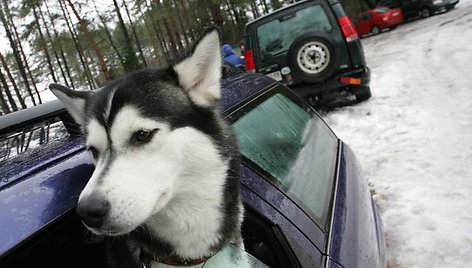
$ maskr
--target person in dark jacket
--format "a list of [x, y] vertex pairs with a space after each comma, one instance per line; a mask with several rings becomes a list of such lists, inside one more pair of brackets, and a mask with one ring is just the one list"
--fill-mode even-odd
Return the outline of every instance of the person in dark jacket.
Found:
[[231, 46], [227, 44], [225, 44], [222, 46], [222, 50], [223, 60], [224, 60], [240, 68], [244, 67], [244, 61], [235, 54]]

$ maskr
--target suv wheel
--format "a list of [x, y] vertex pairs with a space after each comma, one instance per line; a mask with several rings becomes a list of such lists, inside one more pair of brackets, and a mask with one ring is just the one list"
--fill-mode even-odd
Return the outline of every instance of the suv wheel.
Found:
[[429, 9], [425, 7], [425, 9], [424, 7], [421, 11], [421, 16], [422, 18], [426, 18], [430, 16], [431, 14], [430, 10]]
[[322, 34], [309, 34], [307, 35], [302, 35], [293, 42], [289, 50], [288, 54], [290, 66], [292, 73], [297, 79], [308, 82], [319, 82], [329, 77], [334, 70], [334, 66], [336, 66], [337, 58], [338, 53], [335, 52], [331, 42]]
[[371, 30], [372, 34], [376, 35], [380, 33], [381, 30], [379, 26], [375, 25], [373, 26], [372, 26]]

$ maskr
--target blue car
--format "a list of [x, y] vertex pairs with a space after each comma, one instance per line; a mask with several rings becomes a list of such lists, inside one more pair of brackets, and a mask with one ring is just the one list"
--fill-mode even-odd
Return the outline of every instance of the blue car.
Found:
[[[286, 87], [268, 77], [258, 74], [237, 74], [224, 79], [221, 106], [222, 113], [231, 124], [238, 141], [242, 157], [241, 191], [246, 211], [243, 232], [245, 251], [239, 253], [252, 259], [253, 267], [346, 267], [385, 267], [385, 244], [381, 220], [362, 174], [360, 166], [352, 150], [338, 138], [315, 111]], [[86, 151], [78, 129], [59, 100], [9, 115], [0, 117], [1, 164], [0, 172], [0, 267], [106, 267], [103, 241], [85, 230], [75, 212], [78, 197], [94, 169], [91, 157]], [[30, 147], [24, 154], [25, 147]]]

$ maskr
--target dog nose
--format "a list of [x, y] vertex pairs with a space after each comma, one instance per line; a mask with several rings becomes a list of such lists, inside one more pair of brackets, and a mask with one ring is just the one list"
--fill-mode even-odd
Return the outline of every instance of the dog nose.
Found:
[[79, 202], [77, 206], [77, 213], [86, 225], [90, 227], [97, 227], [102, 225], [110, 209], [110, 203], [105, 199], [97, 195], [93, 195]]

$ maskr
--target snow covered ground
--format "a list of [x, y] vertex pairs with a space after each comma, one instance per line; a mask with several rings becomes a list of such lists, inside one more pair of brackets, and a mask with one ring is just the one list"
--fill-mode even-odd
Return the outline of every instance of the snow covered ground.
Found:
[[373, 97], [365, 103], [335, 110], [324, 116], [337, 135], [353, 148], [361, 163], [383, 217], [387, 243], [387, 257], [388, 267], [472, 267], [472, 26], [472, 0], [461, 0], [455, 9], [443, 14], [401, 25], [394, 30], [362, 40], [368, 64], [372, 72], [371, 86]]

